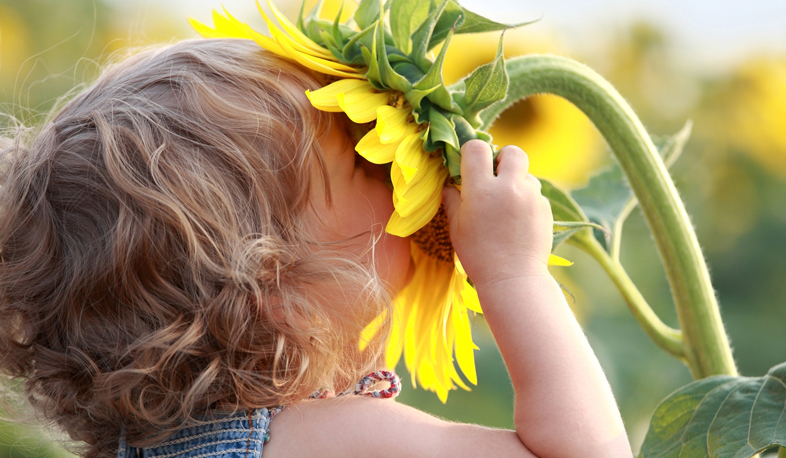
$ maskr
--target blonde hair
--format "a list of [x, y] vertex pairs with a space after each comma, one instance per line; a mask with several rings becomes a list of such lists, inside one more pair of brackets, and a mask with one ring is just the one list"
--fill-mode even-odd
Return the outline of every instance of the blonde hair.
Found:
[[[67, 104], [26, 142], [24, 132], [4, 148], [0, 203], [0, 370], [14, 379], [24, 380], [26, 397], [40, 414], [88, 445], [80, 452], [89, 457], [113, 457], [122, 430], [131, 446], [151, 445], [209, 411], [281, 405], [302, 400], [322, 385], [344, 390], [374, 365], [387, 332], [384, 328], [367, 353], [357, 351], [357, 337], [368, 319], [386, 310], [390, 302], [371, 267], [336, 244], [319, 243], [314, 218], [310, 218], [310, 197], [315, 185], [329, 190], [319, 139], [330, 127], [334, 115], [314, 110], [302, 92], [320, 86], [314, 75], [243, 40], [195, 40], [141, 52], [108, 69], [94, 84]], [[363, 313], [336, 313], [335, 300]]]

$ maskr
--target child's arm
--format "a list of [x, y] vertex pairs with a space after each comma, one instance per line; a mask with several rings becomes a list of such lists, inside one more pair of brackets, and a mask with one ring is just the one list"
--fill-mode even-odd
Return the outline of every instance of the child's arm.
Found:
[[281, 456], [365, 457], [370, 456], [433, 457], [554, 458], [630, 458], [631, 452], [620, 415], [608, 384], [597, 360], [557, 285], [546, 268], [552, 240], [552, 218], [548, 201], [541, 195], [539, 182], [528, 171], [528, 158], [519, 148], [507, 147], [500, 152], [498, 174], [494, 176], [490, 149], [484, 142], [469, 142], [462, 149], [462, 192], [452, 188], [446, 189], [444, 199], [451, 222], [451, 239], [465, 269], [477, 288], [486, 318], [501, 350], [515, 389], [515, 432], [446, 422], [404, 405], [379, 399], [348, 397], [304, 403], [285, 409], [272, 423], [271, 442], [265, 445], [265, 458]]
[[530, 451], [540, 457], [606, 457], [631, 455], [623, 424], [609, 385], [596, 358], [557, 284], [546, 268], [552, 240], [552, 218], [548, 200], [540, 194], [540, 182], [528, 172], [528, 157], [519, 148], [507, 146], [500, 151], [497, 176], [493, 175], [491, 153], [487, 143], [468, 142], [462, 149], [462, 194], [451, 188], [445, 189], [445, 201], [451, 222], [451, 238], [464, 267], [477, 289], [486, 319], [494, 335], [508, 368], [515, 391], [515, 422], [517, 435]]

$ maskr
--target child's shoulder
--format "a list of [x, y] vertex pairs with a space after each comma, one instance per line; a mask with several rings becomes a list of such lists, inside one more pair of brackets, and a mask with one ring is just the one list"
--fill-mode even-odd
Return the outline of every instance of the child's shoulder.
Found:
[[263, 458], [274, 458], [304, 456], [337, 457], [345, 458], [352, 457], [395, 456], [414, 457], [467, 457], [472, 456], [519, 457], [535, 457], [521, 443], [513, 431], [491, 429], [475, 425], [448, 422], [393, 400], [354, 396], [306, 401], [287, 407], [275, 417], [270, 426], [270, 441], [265, 445]]

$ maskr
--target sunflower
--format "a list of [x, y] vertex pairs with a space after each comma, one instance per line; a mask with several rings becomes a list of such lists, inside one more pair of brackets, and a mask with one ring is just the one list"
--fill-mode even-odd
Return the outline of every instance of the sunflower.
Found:
[[[439, 77], [437, 84], [427, 87], [409, 80], [426, 81], [435, 73], [428, 68], [419, 70], [418, 61], [388, 48], [381, 5], [374, 21], [357, 22], [363, 30], [350, 33], [336, 21], [331, 25], [310, 15], [317, 26], [309, 32], [323, 41], [319, 44], [307, 35], [301, 19], [295, 27], [268, 1], [268, 5], [280, 27], [257, 5], [270, 30], [271, 37], [260, 34], [224, 11], [224, 15], [214, 10], [212, 28], [190, 18], [191, 25], [202, 35], [209, 38], [245, 38], [253, 40], [264, 48], [313, 70], [339, 79], [315, 91], [305, 91], [314, 108], [330, 112], [343, 112], [354, 123], [373, 126], [357, 143], [356, 152], [374, 164], [389, 164], [395, 210], [386, 227], [387, 232], [400, 237], [411, 237], [411, 254], [415, 264], [414, 278], [395, 298], [393, 317], [380, 316], [367, 326], [360, 338], [361, 350], [386, 320], [392, 320], [392, 330], [386, 353], [386, 366], [395, 368], [402, 355], [414, 385], [435, 392], [443, 403], [451, 390], [457, 387], [470, 390], [456, 369], [455, 362], [468, 382], [477, 384], [474, 357], [476, 346], [472, 341], [469, 312], [482, 313], [478, 298], [450, 243], [446, 215], [440, 204], [442, 189], [451, 178], [451, 164], [446, 159], [446, 150], [453, 146], [455, 154], [460, 146], [455, 128], [463, 119], [455, 121], [451, 111], [459, 112]], [[448, 3], [429, 13], [433, 28]], [[442, 51], [436, 62], [420, 63], [423, 67], [433, 66], [441, 73]], [[570, 265], [568, 261], [552, 255], [550, 265]], [[459, 18], [444, 38], [446, 49]], [[439, 135], [433, 134], [439, 121], [443, 129]], [[397, 71], [410, 75], [405, 79]], [[500, 30], [505, 25], [493, 23]]]

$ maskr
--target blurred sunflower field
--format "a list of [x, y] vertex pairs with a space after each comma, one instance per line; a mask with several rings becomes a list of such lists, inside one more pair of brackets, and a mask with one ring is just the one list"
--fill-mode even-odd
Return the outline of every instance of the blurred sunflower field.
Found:
[[[576, 32], [548, 24], [557, 13], [549, 13], [533, 25], [505, 32], [505, 57], [537, 53], [561, 54], [585, 62], [610, 81], [629, 102], [654, 136], [676, 133], [688, 118], [693, 120], [693, 134], [683, 155], [670, 170], [693, 222], [706, 257], [740, 374], [758, 376], [786, 359], [786, 281], [786, 85], [786, 46], [747, 51], [709, 68], [691, 63], [672, 24], [658, 19], [638, 20], [635, 15], [610, 23], [606, 34], [575, 39]], [[94, 78], [109, 55], [124, 48], [196, 37], [185, 20], [190, 15], [204, 21], [220, 1], [162, 3], [142, 0], [0, 0], [0, 127], [9, 127], [16, 119], [28, 124], [38, 122], [60, 99]], [[569, 300], [611, 382], [635, 451], [640, 447], [654, 408], [669, 393], [692, 380], [687, 367], [659, 350], [636, 323], [616, 288], [588, 255], [567, 245], [557, 253], [576, 262], [572, 268], [556, 267], [552, 272], [570, 294]], [[533, 96], [510, 107], [491, 129], [495, 145], [517, 144], [530, 154], [532, 173], [570, 189], [582, 188], [596, 171], [611, 162], [607, 147], [588, 119], [568, 102], [556, 96]], [[406, 377], [400, 401], [449, 419], [498, 427], [512, 427], [513, 390], [492, 337], [479, 315], [475, 319], [478, 385], [471, 392], [455, 391], [444, 406], [433, 394], [412, 388]], [[653, 240], [637, 209], [627, 221], [620, 259], [649, 304], [668, 326], [679, 327], [669, 289]], [[58, 436], [30, 423], [21, 425], [0, 422], [0, 458], [69, 456], [56, 442]], [[495, 57], [498, 33], [455, 36], [447, 52], [444, 73], [448, 85]], [[258, 30], [265, 30], [251, 0], [226, 3], [227, 8]], [[299, 2], [276, 2], [291, 19], [298, 13]], [[334, 18], [342, 3], [327, 0], [322, 16]], [[483, 6], [467, 5], [482, 15]], [[351, 12], [348, 2], [342, 14], [347, 18]], [[527, 3], [516, 3], [516, 8], [528, 9]]]

